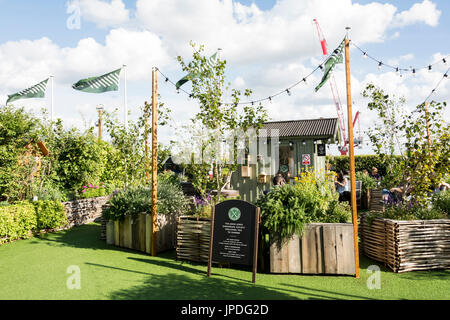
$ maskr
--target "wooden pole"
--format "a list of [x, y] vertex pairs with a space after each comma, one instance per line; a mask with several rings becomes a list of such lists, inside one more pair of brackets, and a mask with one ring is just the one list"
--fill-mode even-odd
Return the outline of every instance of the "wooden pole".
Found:
[[255, 230], [254, 243], [253, 262], [253, 268], [252, 283], [256, 283], [257, 264], [258, 256], [258, 241], [259, 233], [260, 213], [260, 209], [261, 208], [257, 207], [255, 213]]
[[157, 239], [156, 235], [157, 229], [157, 68], [154, 66], [152, 74], [152, 251], [152, 256], [156, 256], [157, 248]]
[[[359, 261], [358, 239], [357, 216], [356, 194], [355, 171], [354, 144], [353, 131], [353, 125], [351, 89], [350, 59], [349, 48], [349, 40], [347, 35], [345, 41], [345, 52], [346, 74], [347, 99], [348, 117], [349, 150], [350, 168], [351, 192], [351, 199], [352, 217], [354, 232], [354, 240], [355, 270], [355, 274], [356, 278], [360, 278]], [[348, 30], [351, 28], [345, 28]]]
[[147, 101], [145, 101], [144, 113], [145, 121], [145, 167], [146, 183], [148, 186], [150, 179], [149, 167], [150, 162], [149, 155], [149, 141], [148, 137], [149, 133], [149, 107], [150, 107]]
[[100, 107], [96, 110], [98, 110], [98, 141], [100, 142], [102, 139], [102, 114], [103, 108]]
[[210, 277], [211, 273], [212, 264], [212, 260], [213, 242], [214, 230], [215, 212], [215, 206], [213, 206], [211, 212], [211, 218], [210, 235], [209, 254], [208, 258], [208, 262], [207, 277]]

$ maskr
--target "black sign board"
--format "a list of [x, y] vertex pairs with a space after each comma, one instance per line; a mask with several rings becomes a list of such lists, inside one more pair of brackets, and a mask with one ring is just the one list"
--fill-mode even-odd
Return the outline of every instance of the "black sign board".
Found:
[[256, 272], [258, 239], [259, 221], [259, 208], [247, 202], [239, 200], [229, 200], [220, 203], [215, 206], [212, 213], [210, 251], [209, 255], [208, 276], [210, 276], [212, 261], [220, 263], [228, 263], [246, 265], [253, 265], [253, 282], [255, 282], [255, 276]]
[[317, 147], [318, 156], [326, 156], [326, 145], [324, 144], [318, 144]]

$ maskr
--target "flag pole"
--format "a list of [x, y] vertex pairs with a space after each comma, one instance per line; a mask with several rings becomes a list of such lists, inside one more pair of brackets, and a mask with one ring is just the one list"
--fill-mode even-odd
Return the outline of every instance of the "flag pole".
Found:
[[123, 65], [124, 73], [124, 123], [125, 129], [127, 132], [128, 126], [128, 119], [127, 96], [127, 65]]
[[157, 255], [157, 203], [157, 139], [157, 68], [153, 66], [152, 75], [152, 238], [151, 253], [153, 257]]
[[352, 218], [354, 233], [355, 278], [360, 278], [359, 257], [358, 239], [357, 216], [356, 191], [355, 174], [354, 142], [353, 133], [353, 126], [351, 87], [350, 59], [349, 48], [349, 40], [348, 33], [351, 27], [346, 27], [347, 33], [345, 39], [345, 54], [346, 76], [347, 97], [348, 119], [349, 147], [350, 170], [351, 190], [351, 198]]

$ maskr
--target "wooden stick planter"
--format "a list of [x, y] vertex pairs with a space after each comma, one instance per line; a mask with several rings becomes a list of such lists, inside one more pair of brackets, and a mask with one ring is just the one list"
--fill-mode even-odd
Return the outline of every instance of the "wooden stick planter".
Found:
[[[142, 213], [135, 216], [126, 216], [123, 222], [115, 221], [109, 221], [106, 225], [106, 240], [108, 244], [144, 252], [151, 254], [152, 242], [152, 219], [151, 215]], [[176, 217], [173, 215], [157, 215], [157, 253], [173, 249], [176, 247]]]
[[301, 238], [295, 235], [289, 240], [282, 244], [281, 249], [276, 243], [272, 243], [270, 247], [270, 273], [326, 274], [355, 275], [354, 245], [353, 236], [353, 225], [348, 223], [312, 223], [306, 225], [304, 233]]
[[382, 262], [389, 267], [395, 272], [402, 272], [418, 270], [445, 269], [450, 269], [450, 219], [423, 220], [407, 221], [394, 220], [383, 218], [376, 218], [370, 223], [366, 215], [362, 215], [360, 225], [360, 235], [362, 252], [368, 257], [374, 260]]
[[177, 259], [200, 262], [208, 262], [209, 252], [210, 236], [211, 220], [208, 218], [202, 218], [187, 216], [182, 216], [178, 218], [177, 239]]

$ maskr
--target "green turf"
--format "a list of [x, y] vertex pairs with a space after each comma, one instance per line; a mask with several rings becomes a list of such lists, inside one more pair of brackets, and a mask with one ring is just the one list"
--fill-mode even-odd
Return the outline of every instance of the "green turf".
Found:
[[[257, 285], [251, 283], [251, 272], [247, 269], [213, 268], [212, 278], [206, 278], [206, 265], [186, 262], [176, 261], [174, 252], [163, 253], [158, 257], [151, 257], [144, 254], [107, 245], [99, 239], [101, 227], [97, 224], [91, 224], [69, 230], [0, 246], [0, 299], [185, 299], [189, 300], [194, 299], [450, 299], [450, 271], [415, 272], [396, 274], [381, 266], [381, 289], [368, 289], [366, 282], [370, 275], [367, 271], [368, 265], [379, 264], [361, 256], [361, 279], [351, 277], [257, 274]], [[81, 271], [81, 289], [67, 290], [66, 282], [69, 276], [66, 272], [69, 265], [78, 265]]]

